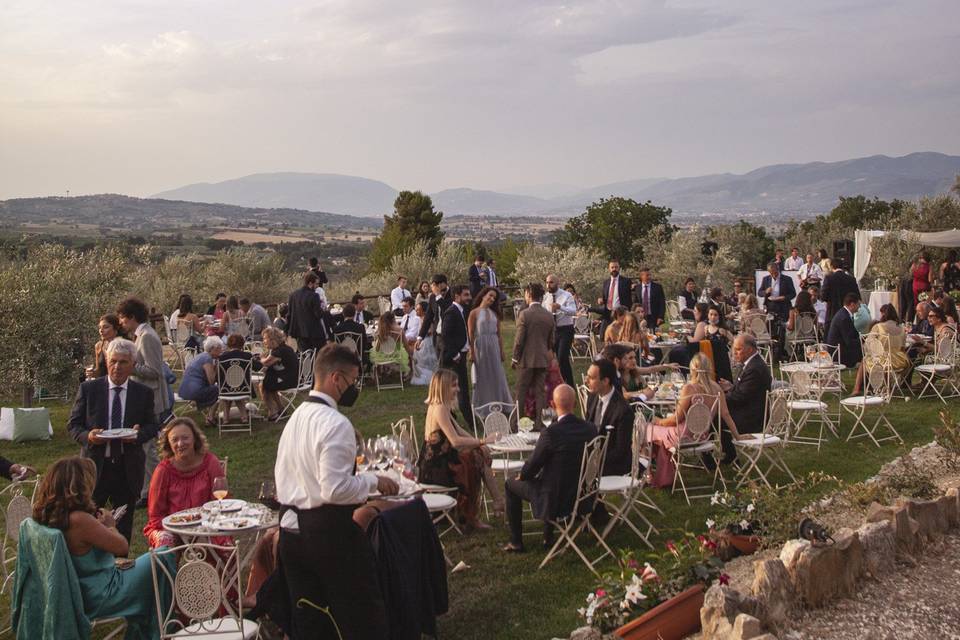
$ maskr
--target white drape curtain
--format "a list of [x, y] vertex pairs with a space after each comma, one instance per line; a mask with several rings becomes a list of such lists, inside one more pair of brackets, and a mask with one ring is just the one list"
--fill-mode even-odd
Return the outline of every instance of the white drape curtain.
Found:
[[[856, 230], [855, 235], [854, 275], [858, 281], [862, 279], [866, 272], [871, 257], [871, 240], [876, 237], [881, 237], [885, 235], [885, 231], [873, 230]], [[899, 231], [900, 237], [910, 237], [925, 246], [942, 247], [960, 247], [960, 230], [955, 229], [945, 231], [922, 233], [906, 230]]]

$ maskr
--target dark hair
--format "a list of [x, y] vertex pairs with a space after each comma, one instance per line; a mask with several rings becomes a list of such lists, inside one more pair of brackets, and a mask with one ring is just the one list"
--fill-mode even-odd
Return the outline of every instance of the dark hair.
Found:
[[407, 276], [399, 275], [398, 274], [397, 279], [398, 284], [400, 280], [408, 280]]
[[495, 258], [491, 257], [487, 259], [486, 263], [488, 266], [494, 264], [494, 259]]
[[474, 262], [480, 261], [481, 262], [484, 260], [483, 256], [478, 254], [474, 256]]
[[950, 296], [944, 296], [941, 308], [943, 309], [944, 315], [951, 318], [960, 323], [960, 317], [958, 317], [958, 311], [956, 301]]
[[117, 315], [112, 313], [108, 313], [100, 317], [99, 322], [106, 322], [110, 324], [114, 329], [117, 335], [123, 337], [123, 331], [119, 319]]
[[289, 312], [289, 308], [288, 303], [284, 302], [278, 304], [277, 311], [277, 316], [283, 318], [287, 316]]
[[460, 284], [456, 284], [451, 289], [451, 295], [454, 297], [460, 296], [462, 292], [469, 289], [468, 285]]
[[312, 267], [314, 267], [318, 266], [318, 258], [316, 257], [310, 257], [308, 260], [308, 264]]
[[330, 375], [337, 371], [344, 371], [351, 368], [360, 369], [361, 365], [360, 361], [355, 351], [343, 345], [332, 343], [325, 346], [318, 352], [314, 365], [314, 376], [317, 381], [325, 379]]
[[178, 304], [178, 310], [180, 315], [183, 316], [192, 312], [193, 306], [193, 302], [191, 296], [187, 294], [180, 295], [180, 300]]
[[447, 276], [444, 274], [435, 274], [432, 279], [431, 283], [436, 285], [445, 284], [448, 282]]
[[958, 258], [957, 250], [952, 249], [947, 252], [946, 262], [951, 262], [949, 263], [957, 262]]
[[429, 302], [427, 301], [422, 301], [416, 306], [419, 308], [425, 313], [428, 311], [429, 307]]
[[356, 312], [356, 306], [352, 303], [348, 303], [343, 306], [342, 311], [342, 317], [351, 319], [355, 316]]
[[612, 318], [619, 319], [625, 316], [629, 311], [627, 307], [620, 305], [613, 309], [612, 314]]
[[601, 359], [605, 359], [611, 362], [615, 360], [624, 358], [629, 352], [633, 351], [633, 347], [624, 344], [616, 343], [612, 343], [603, 347], [601, 354]]
[[357, 305], [360, 301], [364, 300], [364, 296], [358, 292], [359, 293], [356, 293], [352, 296], [351, 301], [354, 305]]
[[638, 273], [650, 272], [650, 268], [648, 266], [644, 265], [639, 268]]
[[234, 310], [239, 310], [239, 302], [237, 296], [232, 295], [227, 298], [227, 304], [226, 302], [227, 309]]
[[251, 303], [248, 297], [240, 297], [238, 302], [241, 307], [244, 306], [249, 306]]
[[734, 287], [739, 286], [743, 287], [743, 284], [741, 280], [738, 279], [733, 282]]
[[818, 258], [821, 260], [830, 258], [826, 250], [822, 248], [818, 250]]
[[563, 287], [564, 289], [565, 290], [573, 294], [576, 294], [576, 289], [573, 284], [574, 283], [565, 283]]
[[695, 280], [691, 277], [687, 277], [684, 282], [684, 288], [687, 284], [692, 283], [696, 284]]
[[709, 294], [711, 299], [714, 299], [722, 296], [722, 287], [711, 287]]
[[429, 293], [429, 289], [430, 283], [426, 281], [421, 281], [418, 286], [417, 289], [418, 293], [423, 293], [423, 289], [425, 285], [427, 288], [428, 293]]
[[415, 306], [415, 301], [413, 297], [408, 296], [404, 298], [403, 297], [402, 303], [406, 303], [410, 305], [411, 309]]
[[857, 293], [853, 292], [849, 292], [844, 296], [843, 301], [843, 305], [845, 306], [853, 302], [859, 303], [861, 299]]
[[487, 286], [480, 290], [474, 300], [474, 308], [479, 308], [482, 300], [489, 292], [495, 292], [494, 300], [490, 308], [499, 318], [500, 311], [499, 292], [495, 287]]
[[148, 309], [144, 302], [138, 298], [131, 297], [125, 299], [118, 304], [116, 311], [118, 315], [135, 319], [140, 324], [146, 323], [148, 319]]
[[701, 302], [697, 302], [694, 306], [695, 311], [699, 312], [699, 316], [701, 321], [706, 321], [710, 306], [709, 304]]
[[243, 348], [245, 342], [244, 337], [239, 334], [232, 334], [227, 337], [226, 344], [230, 349], [235, 349], [239, 350]]
[[930, 306], [928, 310], [928, 315], [932, 313], [942, 322], [946, 322], [946, 315], [944, 309], [940, 307], [934, 307]]
[[847, 265], [846, 266], [846, 261], [842, 258], [835, 258], [832, 262], [832, 266], [836, 269], [845, 269]]
[[542, 285], [538, 283], [533, 282], [526, 285], [525, 292], [528, 292], [534, 301], [541, 301], [544, 295], [544, 289]]
[[796, 294], [795, 308], [798, 313], [816, 313], [812, 298], [808, 291], [802, 290]]
[[307, 286], [312, 283], [319, 282], [319, 277], [313, 271], [309, 271], [303, 274], [303, 286]]
[[618, 379], [618, 374], [616, 366], [612, 361], [605, 358], [601, 358], [594, 361], [592, 364], [598, 367], [599, 379], [606, 379], [610, 381], [611, 386], [616, 386]]
[[900, 321], [898, 313], [892, 304], [883, 304], [880, 309], [880, 314], [879, 321], [881, 322], [892, 321], [899, 324]]
[[94, 514], [97, 508], [93, 500], [93, 492], [96, 484], [97, 474], [96, 467], [92, 459], [75, 456], [61, 458], [48, 467], [37, 486], [33, 500], [32, 517], [39, 524], [64, 531], [69, 528], [69, 516], [74, 510]]

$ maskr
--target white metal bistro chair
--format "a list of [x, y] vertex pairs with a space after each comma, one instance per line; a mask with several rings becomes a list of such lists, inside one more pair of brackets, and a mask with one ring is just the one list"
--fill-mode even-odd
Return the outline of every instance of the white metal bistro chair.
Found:
[[[600, 478], [598, 500], [613, 513], [602, 533], [604, 540], [618, 523], [626, 524], [649, 548], [654, 549], [649, 539], [651, 534], [660, 533], [641, 511], [640, 507], [651, 508], [662, 514], [660, 510], [644, 491], [646, 472], [651, 460], [642, 456], [646, 440], [647, 422], [642, 413], [636, 412], [634, 421], [632, 439], [632, 461], [630, 475], [612, 476], [605, 475]], [[609, 499], [616, 495], [620, 496], [619, 505]], [[632, 514], [639, 522], [635, 522], [630, 518]]]
[[[725, 490], [725, 481], [722, 475], [717, 454], [718, 449], [715, 436], [719, 431], [719, 396], [694, 395], [684, 416], [683, 423], [677, 427], [680, 431], [678, 445], [668, 449], [675, 471], [671, 491], [676, 493], [678, 484], [688, 505], [691, 504], [691, 498], [707, 498], [715, 493], [718, 479]], [[689, 485], [684, 475], [684, 469], [699, 470], [712, 475], [712, 482], [708, 485]], [[703, 456], [710, 456], [714, 458], [714, 468], [712, 472], [703, 462]]]
[[316, 349], [306, 349], [298, 353], [298, 381], [296, 386], [289, 389], [279, 391], [280, 398], [284, 403], [279, 416], [281, 418], [285, 417], [295, 409], [294, 404], [299, 393], [309, 393], [313, 386], [314, 380], [314, 365], [316, 353]]
[[[557, 531], [557, 539], [539, 566], [541, 569], [568, 549], [572, 549], [594, 575], [600, 577], [595, 567], [604, 557], [615, 555], [606, 543], [603, 536], [590, 522], [590, 516], [596, 499], [599, 493], [599, 485], [607, 444], [607, 437], [600, 435], [585, 444], [578, 481], [576, 497], [570, 513], [547, 521]], [[585, 530], [589, 532], [605, 552], [594, 560], [590, 560], [577, 544], [577, 539]]]
[[[476, 437], [483, 438], [494, 435], [501, 437], [509, 435], [512, 430], [511, 425], [517, 421], [518, 407], [516, 403], [512, 404], [494, 401], [473, 407], [474, 421], [474, 429]], [[523, 461], [505, 456], [494, 455], [491, 468], [495, 473], [509, 477], [510, 473], [518, 472], [523, 466]]]
[[[378, 392], [383, 389], [398, 389], [403, 390], [404, 386], [403, 374], [400, 368], [399, 364], [391, 362], [382, 364], [372, 363], [372, 369], [374, 381]], [[397, 351], [398, 347], [396, 339], [391, 336], [389, 336], [378, 345], [373, 348], [386, 356], [391, 356]], [[397, 374], [397, 382], [388, 384], [382, 381], [382, 376], [394, 369]]]
[[781, 454], [783, 446], [783, 436], [789, 428], [790, 420], [790, 412], [788, 404], [790, 396], [789, 388], [768, 391], [766, 396], [764, 425], [761, 433], [747, 434], [748, 438], [732, 441], [739, 453], [745, 457], [746, 463], [741, 465], [737, 486], [739, 487], [755, 479], [772, 488], [777, 485], [770, 483], [770, 477], [774, 470], [780, 470], [788, 476], [792, 483], [796, 483], [796, 478], [783, 460]]
[[571, 360], [590, 360], [592, 356], [591, 340], [592, 330], [591, 332], [592, 321], [589, 315], [579, 315], [574, 317], [574, 338], [571, 349]]
[[423, 500], [431, 516], [433, 522], [437, 529], [438, 536], [441, 538], [452, 530], [456, 531], [458, 534], [463, 535], [463, 532], [458, 525], [454, 516], [454, 511], [457, 505], [457, 500], [452, 496], [445, 493], [435, 492], [425, 492], [420, 496]]
[[665, 315], [667, 316], [663, 319], [667, 322], [676, 322], [682, 320], [679, 304], [675, 299], [666, 300]]
[[4, 619], [5, 626], [0, 632], [0, 636], [10, 631], [9, 620], [10, 592], [15, 575], [20, 524], [32, 514], [32, 499], [39, 480], [39, 475], [26, 480], [12, 482], [0, 491], [0, 515], [3, 519], [3, 541], [0, 550], [0, 576], [2, 580], [0, 594], [5, 594], [5, 598], [0, 598], [6, 611]]
[[390, 299], [380, 295], [377, 299], [379, 315], [383, 316], [382, 315], [391, 311], [391, 304]]
[[[846, 440], [867, 437], [879, 448], [880, 443], [889, 440], [894, 440], [902, 444], [903, 440], [885, 415], [885, 411], [890, 402], [893, 389], [892, 380], [894, 375], [891, 368], [878, 363], [870, 366], [864, 361], [862, 388], [862, 394], [841, 399], [840, 404], [843, 409], [854, 418], [854, 423]], [[867, 412], [871, 409], [876, 412], [876, 418], [870, 426], [867, 422]], [[890, 434], [878, 437], [878, 432], [884, 426]]]
[[579, 384], [576, 388], [577, 394], [582, 416], [587, 416], [587, 403], [589, 396], [589, 389], [586, 384]]
[[[247, 404], [252, 399], [252, 384], [251, 380], [252, 360], [237, 358], [219, 359], [217, 363], [219, 394], [218, 400], [225, 402], [239, 401]], [[218, 430], [221, 435], [225, 432], [243, 432], [252, 433], [252, 418], [251, 411], [247, 410], [247, 420], [233, 420], [231, 416], [231, 406], [217, 412]]]
[[[156, 606], [161, 638], [193, 638], [197, 640], [250, 640], [259, 637], [259, 626], [257, 622], [243, 618], [242, 599], [235, 596], [241, 592], [238, 547], [196, 542], [171, 548], [165, 547], [151, 550], [150, 555]], [[172, 596], [169, 603], [163, 602], [159, 595], [163, 592], [160, 585], [172, 585]], [[179, 559], [179, 565], [174, 574], [160, 558]]]
[[945, 403], [947, 398], [951, 398], [960, 395], [955, 379], [957, 360], [957, 335], [955, 330], [948, 326], [944, 326], [934, 336], [934, 353], [926, 358], [925, 362], [915, 367], [916, 372], [925, 383], [917, 397], [921, 398], [935, 396]]
[[752, 313], [747, 316], [745, 332], [752, 334], [756, 339], [758, 349], [762, 357], [769, 367], [773, 368], [773, 352], [774, 342], [770, 322], [764, 313]]
[[[829, 373], [814, 369], [809, 371], [805, 370], [795, 370], [788, 373], [790, 396], [787, 404], [790, 411], [790, 427], [785, 437], [785, 444], [793, 443], [815, 445], [819, 451], [821, 444], [826, 441], [825, 430], [838, 438], [837, 428], [829, 414], [829, 405], [822, 398], [820, 379]], [[804, 435], [804, 429], [809, 426], [820, 426], [817, 436]]]
[[362, 347], [366, 336], [358, 332], [341, 332], [335, 334], [335, 341], [339, 344], [348, 348], [354, 352], [361, 364], [361, 374], [357, 380], [358, 389], [362, 390], [363, 381], [364, 375], [362, 361]]
[[797, 315], [794, 332], [790, 339], [790, 344], [788, 349], [788, 353], [794, 361], [802, 358], [802, 350], [805, 346], [815, 344], [820, 341], [817, 320], [817, 314], [814, 312], [805, 312]]

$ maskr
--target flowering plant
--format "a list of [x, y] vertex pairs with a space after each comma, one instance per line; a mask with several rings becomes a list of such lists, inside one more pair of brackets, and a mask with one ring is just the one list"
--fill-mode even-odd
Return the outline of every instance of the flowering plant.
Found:
[[662, 554], [660, 564], [666, 577], [663, 582], [664, 599], [670, 598], [697, 584], [710, 585], [716, 578], [721, 584], [725, 584], [730, 580], [722, 571], [724, 562], [715, 555], [717, 544], [705, 536], [685, 532], [678, 540], [668, 540], [666, 544], [666, 552]]
[[710, 498], [710, 503], [715, 509], [705, 523], [709, 530], [717, 532], [727, 531], [737, 535], [752, 535], [757, 524], [758, 513], [753, 495], [739, 491], [735, 493], [723, 492], [717, 492]]
[[624, 624], [629, 620], [642, 614], [662, 602], [660, 578], [655, 569], [648, 563], [640, 564], [635, 558], [632, 551], [622, 551], [617, 572], [604, 574], [596, 588], [586, 595], [586, 606], [578, 610], [579, 615], [584, 618], [586, 623], [604, 632], [608, 632]]

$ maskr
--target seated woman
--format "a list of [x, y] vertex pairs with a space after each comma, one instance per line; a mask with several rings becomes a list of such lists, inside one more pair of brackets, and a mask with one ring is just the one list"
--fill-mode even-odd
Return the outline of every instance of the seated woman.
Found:
[[633, 345], [637, 348], [642, 359], [645, 361], [651, 360], [650, 348], [649, 350], [645, 321], [639, 319], [642, 314], [642, 306], [641, 309], [641, 314], [634, 312], [625, 313], [617, 341], [619, 343], [627, 343]]
[[490, 527], [478, 519], [482, 479], [494, 501], [494, 512], [499, 515], [504, 513], [504, 500], [500, 487], [492, 472], [490, 451], [484, 446], [495, 441], [493, 436], [480, 439], [471, 436], [453, 420], [454, 411], [458, 408], [459, 387], [456, 373], [446, 369], [440, 369], [434, 374], [428, 391], [424, 441], [419, 459], [419, 480], [426, 483], [458, 487], [457, 498], [457, 508], [459, 519], [472, 529], [486, 529]]
[[675, 364], [656, 365], [644, 367], [639, 366], [636, 357], [636, 352], [632, 345], [626, 344], [614, 344], [605, 346], [602, 352], [602, 357], [613, 362], [617, 369], [619, 376], [621, 390], [625, 398], [629, 400], [636, 398], [647, 400], [653, 397], [656, 390], [645, 385], [642, 378], [646, 375], [676, 370], [680, 367]]
[[[715, 401], [719, 398], [718, 410], [723, 421], [735, 439], [741, 439], [726, 403], [725, 396], [721, 388], [714, 380], [714, 376], [709, 359], [703, 354], [698, 353], [691, 359], [689, 380], [681, 389], [676, 412], [647, 425], [646, 440], [654, 446], [654, 459], [656, 468], [651, 484], [658, 487], [668, 487], [672, 485], [675, 474], [675, 468], [671, 460], [670, 449], [679, 446], [679, 444], [693, 441], [685, 430], [685, 415], [694, 401], [701, 401], [708, 406], [713, 407]], [[704, 440], [711, 437], [712, 433], [709, 429], [701, 436]]]
[[282, 331], [274, 327], [265, 327], [261, 335], [264, 347], [269, 350], [268, 356], [260, 358], [260, 364], [265, 370], [263, 381], [259, 385], [260, 395], [264, 402], [268, 421], [276, 421], [280, 416], [283, 408], [279, 392], [296, 387], [299, 382], [299, 360], [297, 354], [286, 342], [286, 336]]
[[173, 546], [179, 542], [176, 536], [164, 530], [162, 523], [163, 518], [182, 510], [198, 507], [213, 500], [213, 480], [224, 475], [220, 462], [216, 456], [208, 451], [206, 437], [191, 418], [183, 417], [173, 419], [162, 431], [159, 437], [159, 456], [161, 460], [151, 478], [148, 502], [148, 517], [143, 533], [150, 547]]
[[205, 416], [207, 426], [216, 426], [216, 417], [215, 413], [219, 394], [219, 389], [217, 379], [217, 362], [224, 350], [224, 344], [218, 336], [210, 336], [204, 340], [204, 352], [193, 359], [184, 371], [182, 382], [178, 390], [178, 394], [182, 399], [195, 402], [199, 410], [206, 409]]
[[202, 323], [200, 317], [193, 312], [193, 303], [191, 295], [183, 294], [180, 299], [177, 311], [176, 324], [174, 327], [177, 331], [177, 340], [187, 348], [199, 349], [201, 345], [200, 340], [196, 337], [202, 334]]
[[226, 335], [238, 334], [244, 336], [248, 328], [244, 321], [245, 315], [239, 306], [239, 299], [237, 295], [232, 295], [227, 298], [225, 310], [221, 320], [221, 327]]
[[227, 297], [224, 293], [218, 293], [213, 306], [208, 311], [208, 316], [213, 316], [212, 322], [204, 322], [204, 328], [207, 336], [223, 336], [225, 333], [226, 325], [223, 321], [223, 317], [226, 311]]
[[[372, 364], [377, 365], [395, 364], [399, 367], [402, 376], [406, 377], [410, 370], [408, 353], [403, 347], [401, 325], [397, 322], [397, 318], [391, 311], [380, 315], [378, 326], [369, 355]], [[392, 353], [384, 353], [381, 349], [392, 338], [394, 345]]]
[[710, 306], [706, 303], [697, 303], [692, 307], [693, 319], [696, 323], [693, 334], [685, 337], [681, 340], [681, 344], [671, 349], [668, 357], [670, 362], [677, 364], [681, 367], [686, 368], [689, 364], [691, 357], [699, 351], [700, 347], [700, 342], [705, 339], [707, 319]]
[[[888, 339], [889, 350], [885, 357], [888, 359], [895, 373], [899, 376], [909, 371], [912, 365], [906, 350], [906, 333], [900, 323], [899, 317], [892, 304], [884, 304], [880, 310], [880, 317], [870, 330], [871, 334], [887, 335]], [[866, 355], [858, 367], [852, 395], [859, 395], [862, 387], [864, 372], [864, 366], [872, 367], [878, 363], [879, 358], [875, 356]]]
[[[74, 456], [59, 459], [48, 468], [35, 493], [32, 518], [39, 524], [62, 531], [79, 581], [85, 615], [92, 619], [122, 617], [128, 621], [127, 638], [160, 638], [159, 627], [156, 619], [157, 609], [149, 554], [137, 558], [130, 569], [122, 570], [115, 564], [116, 558], [125, 558], [129, 551], [129, 543], [117, 530], [111, 512], [97, 509], [92, 497], [98, 470], [91, 459]], [[162, 560], [172, 575], [176, 569], [173, 555], [165, 555]], [[164, 597], [169, 598], [169, 585], [164, 585]]]
[[123, 334], [119, 319], [117, 315], [110, 313], [101, 316], [98, 325], [98, 331], [101, 339], [95, 344], [94, 351], [94, 365], [87, 369], [87, 377], [91, 379], [107, 376], [106, 353], [107, 347], [113, 339]]
[[620, 333], [623, 325], [624, 319], [628, 312], [627, 307], [616, 307], [612, 312], [612, 320], [604, 331], [603, 340], [604, 344], [610, 344], [618, 342]]
[[[794, 305], [790, 310], [786, 327], [787, 331], [787, 338], [788, 342], [792, 340], [810, 338], [816, 338], [816, 334], [810, 335], [798, 335], [798, 321], [802, 314], [809, 314], [813, 316], [817, 316], [817, 310], [814, 305], [813, 300], [810, 294], [807, 290], [801, 290], [796, 297]], [[813, 324], [817, 323], [818, 319], [816, 317]]]
[[[241, 360], [245, 363], [250, 361], [251, 371], [260, 370], [261, 364], [258, 360], [254, 359], [251, 352], [244, 350], [245, 338], [241, 335], [237, 333], [229, 333], [226, 342], [226, 349], [220, 356], [220, 361]], [[239, 412], [240, 420], [247, 421], [248, 417], [246, 405], [246, 401], [221, 401], [221, 408], [225, 416], [230, 416], [231, 405], [235, 405]]]

